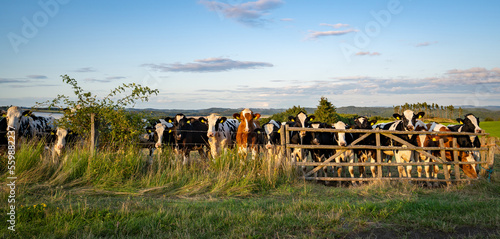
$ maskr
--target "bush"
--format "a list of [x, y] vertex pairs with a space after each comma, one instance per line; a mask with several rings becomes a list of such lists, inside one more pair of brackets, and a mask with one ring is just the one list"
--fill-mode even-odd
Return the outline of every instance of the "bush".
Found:
[[[101, 99], [89, 92], [85, 92], [81, 87], [79, 87], [76, 80], [64, 74], [63, 82], [71, 85], [78, 100], [70, 100], [66, 95], [59, 95], [50, 103], [49, 108], [54, 107], [64, 109], [64, 116], [57, 122], [58, 126], [70, 129], [74, 132], [85, 138], [90, 137], [91, 123], [91, 115], [95, 113], [98, 123], [99, 140], [101, 145], [123, 145], [137, 142], [145, 124], [142, 120], [143, 116], [139, 113], [130, 112], [125, 110], [126, 106], [134, 105], [137, 100], [148, 101], [150, 94], [158, 94], [158, 90], [154, 90], [134, 83], [124, 84], [114, 89], [105, 97]], [[118, 97], [129, 90], [132, 92], [120, 98]]]

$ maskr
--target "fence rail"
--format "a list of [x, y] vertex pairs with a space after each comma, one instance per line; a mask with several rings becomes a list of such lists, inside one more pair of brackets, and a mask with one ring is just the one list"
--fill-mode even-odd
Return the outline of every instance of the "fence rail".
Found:
[[[447, 186], [454, 182], [469, 182], [474, 179], [461, 176], [462, 171], [459, 165], [481, 165], [481, 170], [480, 175], [484, 176], [486, 173], [490, 173], [494, 163], [494, 154], [496, 146], [495, 139], [487, 133], [449, 132], [405, 131], [393, 131], [376, 129], [372, 130], [348, 129], [322, 129], [291, 127], [282, 124], [281, 133], [281, 146], [286, 150], [282, 150], [283, 156], [290, 160], [292, 154], [291, 149], [301, 149], [305, 150], [316, 149], [325, 149], [334, 150], [333, 155], [329, 157], [322, 162], [306, 162], [305, 160], [292, 162], [297, 168], [312, 167], [309, 171], [305, 170], [302, 178], [306, 180], [337, 181], [361, 181], [394, 180], [432, 182], [446, 182]], [[356, 133], [361, 136], [348, 146], [322, 145], [308, 145], [294, 144], [290, 143], [290, 133], [295, 131], [341, 133]], [[441, 166], [444, 175], [444, 179], [440, 178], [393, 177], [382, 173], [384, 168], [390, 170], [390, 167], [407, 166], [433, 166], [436, 165]], [[377, 173], [370, 178], [363, 177], [363, 175], [353, 178], [346, 177], [312, 176], [325, 167], [344, 167], [346, 166], [371, 167], [376, 167]], [[452, 147], [445, 147], [443, 139], [439, 141], [439, 147], [418, 147], [396, 136], [401, 134], [410, 135], [427, 135], [450, 136], [454, 137]], [[394, 150], [402, 150], [415, 152], [426, 156], [435, 161], [425, 162], [382, 162], [382, 155], [384, 151], [392, 151]], [[358, 149], [376, 150], [375, 162], [353, 162], [345, 162], [337, 163], [332, 161], [344, 152], [348, 150], [360, 150]], [[481, 148], [460, 148], [457, 143], [456, 136], [480, 136]], [[481, 161], [463, 162], [458, 160], [458, 152], [471, 151], [479, 152]], [[403, 145], [404, 146], [383, 146], [381, 143], [381, 136], [387, 137]], [[357, 145], [373, 133], [376, 138], [376, 145]], [[453, 161], [446, 160], [446, 152], [452, 152]], [[449, 166], [453, 166], [453, 178], [450, 171], [444, 169]]]

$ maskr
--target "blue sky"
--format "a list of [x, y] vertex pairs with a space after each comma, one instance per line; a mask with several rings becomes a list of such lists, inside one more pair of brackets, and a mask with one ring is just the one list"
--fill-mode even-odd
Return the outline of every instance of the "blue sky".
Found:
[[407, 103], [425, 102], [443, 105], [500, 105], [500, 30], [500, 1], [422, 1], [400, 0], [368, 1], [231, 0], [153, 1], [88, 1], [68, 0], [0, 1], [0, 105], [32, 106], [36, 103], [53, 99], [59, 94], [73, 96], [70, 87], [62, 82], [60, 75], [66, 74], [76, 79], [85, 90], [103, 96], [122, 83], [134, 83], [160, 90], [159, 96], [151, 97], [149, 102], [136, 104], [135, 108], [198, 109], [216, 107], [287, 108], [297, 105], [314, 108], [323, 95], [336, 106], [389, 106]]

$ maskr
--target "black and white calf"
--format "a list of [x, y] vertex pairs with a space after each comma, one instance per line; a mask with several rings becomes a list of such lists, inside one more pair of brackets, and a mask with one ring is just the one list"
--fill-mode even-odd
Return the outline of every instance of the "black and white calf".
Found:
[[53, 145], [53, 151], [55, 156], [61, 156], [61, 155], [66, 148], [70, 145], [72, 145], [76, 142], [78, 138], [77, 134], [76, 134], [70, 130], [65, 128], [58, 127], [56, 130], [51, 130], [50, 132], [50, 136], [47, 136], [47, 142], [49, 145]]
[[229, 147], [233, 147], [236, 139], [236, 135], [240, 122], [235, 119], [227, 119], [226, 117], [222, 117], [215, 114], [211, 114], [206, 118], [199, 118], [198, 120], [202, 123], [206, 124], [208, 128], [207, 133], [208, 138], [212, 157], [215, 158], [223, 151], [225, 152]]

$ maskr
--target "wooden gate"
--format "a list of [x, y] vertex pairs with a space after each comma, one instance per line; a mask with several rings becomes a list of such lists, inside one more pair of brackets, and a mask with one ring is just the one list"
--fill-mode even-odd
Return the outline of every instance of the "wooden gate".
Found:
[[[339, 181], [365, 181], [388, 180], [405, 180], [418, 181], [445, 182], [449, 185], [454, 182], [468, 181], [477, 179], [466, 178], [461, 172], [459, 165], [464, 164], [479, 164], [481, 167], [480, 175], [484, 176], [488, 173], [490, 173], [494, 163], [495, 142], [495, 138], [491, 137], [486, 133], [431, 132], [421, 131], [391, 131], [385, 130], [321, 129], [290, 127], [286, 125], [282, 125], [281, 131], [281, 141], [282, 147], [287, 150], [282, 150], [288, 160], [292, 160], [292, 149], [299, 149], [303, 150], [312, 149], [334, 149], [336, 153], [322, 162], [308, 162], [305, 160], [301, 162], [291, 161], [297, 167], [307, 169], [301, 177], [306, 180]], [[327, 132], [357, 133], [361, 136], [348, 146], [344, 147], [333, 145], [302, 145], [290, 143], [290, 133], [288, 133], [294, 131], [321, 132]], [[453, 165], [453, 178], [448, 170], [440, 170], [444, 175], [444, 180], [442, 176], [437, 179], [431, 178], [423, 178], [412, 177], [404, 178], [397, 175], [393, 176], [383, 175], [383, 169], [392, 167], [409, 166], [428, 166], [439, 165], [443, 168], [449, 165]], [[314, 176], [322, 167], [342, 167], [344, 166], [364, 166], [362, 167], [376, 166], [377, 170], [376, 177], [367, 177], [363, 178], [359, 175], [354, 178], [346, 177]], [[442, 138], [439, 142], [439, 147], [417, 147], [406, 141], [396, 136], [398, 134], [425, 134], [454, 136], [453, 141], [453, 147], [445, 147]], [[434, 162], [407, 162], [401, 163], [393, 162], [382, 162], [382, 152], [392, 150], [408, 150], [415, 151], [428, 157], [434, 160]], [[373, 163], [369, 162], [356, 162], [352, 163], [346, 162], [337, 163], [333, 160], [344, 152], [351, 149], [371, 149], [376, 150], [376, 158], [377, 162]], [[481, 147], [472, 149], [468, 148], [459, 148], [455, 136], [472, 136], [470, 135], [480, 136]], [[479, 151], [481, 161], [469, 162], [462, 162], [458, 160], [458, 151]], [[402, 146], [381, 146], [381, 135], [385, 136], [404, 145]], [[375, 134], [376, 142], [376, 146], [370, 145], [359, 145], [360, 142], [371, 134]], [[445, 151], [453, 151], [454, 162], [450, 162], [445, 159]], [[440, 151], [440, 158], [433, 155], [427, 151]]]

